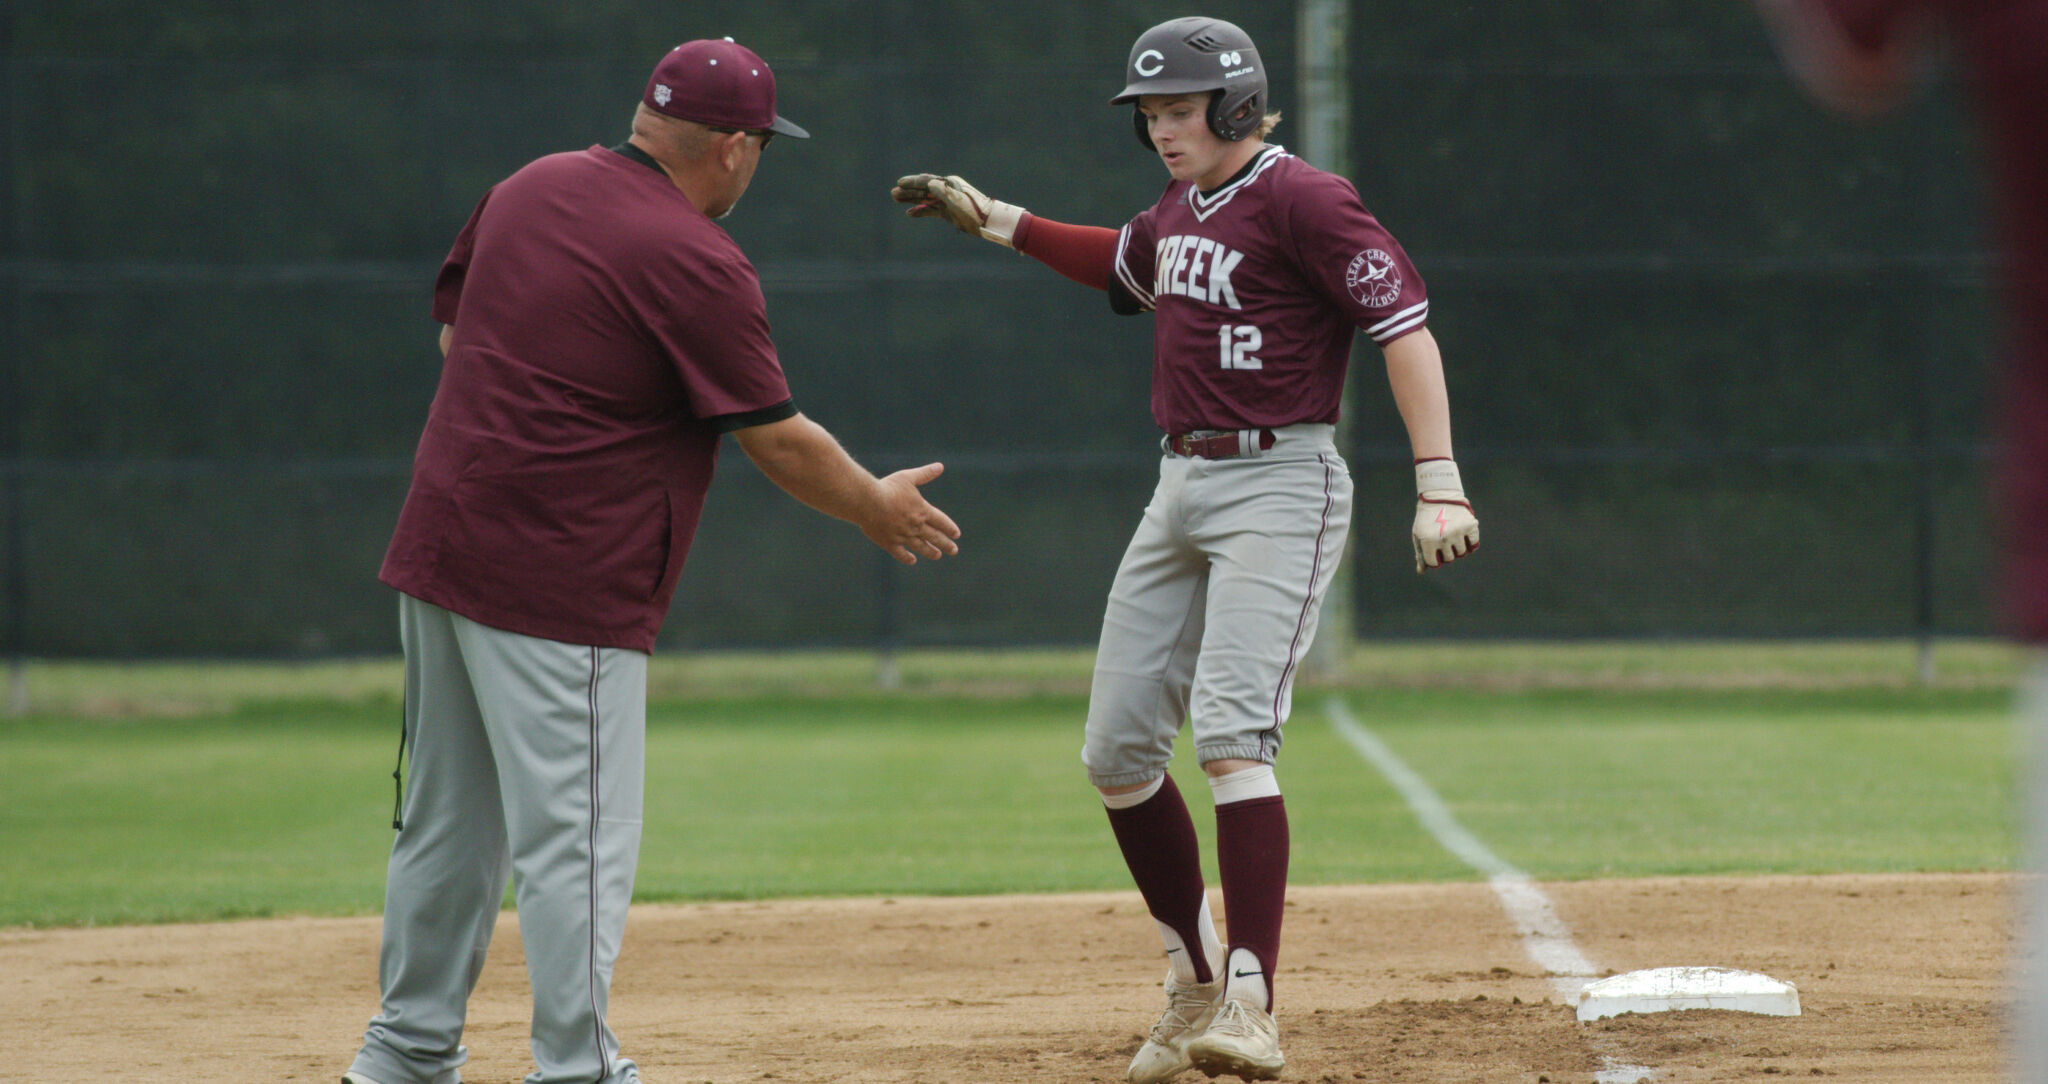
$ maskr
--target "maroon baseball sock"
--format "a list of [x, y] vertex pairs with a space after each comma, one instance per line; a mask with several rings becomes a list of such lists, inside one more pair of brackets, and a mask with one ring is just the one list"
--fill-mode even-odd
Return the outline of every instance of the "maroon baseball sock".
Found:
[[1256, 956], [1264, 973], [1268, 1004], [1264, 1007], [1270, 1011], [1284, 909], [1290, 842], [1284, 799], [1276, 794], [1216, 806], [1219, 873], [1222, 884], [1228, 940], [1233, 955], [1242, 948]]
[[1199, 983], [1208, 983], [1214, 978], [1203, 948], [1200, 920], [1206, 891], [1200, 864], [1200, 848], [1190, 814], [1171, 776], [1165, 777], [1157, 794], [1132, 808], [1107, 810], [1112, 829], [1137, 887], [1154, 919], [1174, 930], [1186, 948]]

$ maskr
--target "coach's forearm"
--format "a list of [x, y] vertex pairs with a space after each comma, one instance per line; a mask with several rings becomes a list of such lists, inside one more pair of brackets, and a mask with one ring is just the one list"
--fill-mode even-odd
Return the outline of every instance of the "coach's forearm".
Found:
[[767, 477], [798, 500], [817, 511], [857, 524], [879, 499], [879, 481], [852, 458], [826, 429], [799, 413], [782, 421], [738, 430], [733, 434], [745, 453]]
[[1430, 332], [1425, 328], [1398, 338], [1383, 348], [1391, 392], [1408, 433], [1415, 459], [1448, 458], [1452, 456], [1451, 429], [1447, 389], [1439, 350]]

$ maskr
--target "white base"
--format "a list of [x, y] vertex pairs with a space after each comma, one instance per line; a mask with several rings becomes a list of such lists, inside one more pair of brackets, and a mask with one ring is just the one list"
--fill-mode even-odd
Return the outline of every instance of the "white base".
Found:
[[1644, 1013], [1693, 1009], [1720, 1009], [1778, 1016], [1798, 1016], [1801, 1010], [1795, 986], [1759, 973], [1716, 967], [1671, 967], [1630, 972], [1590, 983], [1578, 994], [1576, 1017], [1582, 1023], [1626, 1013]]

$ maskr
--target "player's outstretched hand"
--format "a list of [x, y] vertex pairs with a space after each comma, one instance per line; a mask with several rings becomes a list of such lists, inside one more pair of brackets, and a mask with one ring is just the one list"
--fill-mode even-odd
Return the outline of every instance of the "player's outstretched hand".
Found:
[[892, 200], [910, 205], [905, 213], [913, 217], [940, 217], [957, 229], [1012, 248], [1014, 234], [1024, 212], [1023, 208], [991, 199], [960, 177], [921, 173], [900, 177], [891, 191]]
[[1447, 458], [1421, 460], [1416, 463], [1418, 498], [1412, 536], [1418, 574], [1442, 566], [1477, 549], [1480, 543], [1478, 519], [1464, 493], [1455, 462]]
[[878, 480], [882, 491], [874, 515], [860, 527], [868, 538], [903, 564], [914, 565], [920, 556], [935, 560], [958, 553], [959, 528], [945, 513], [925, 500], [918, 488], [940, 477], [944, 468], [939, 462], [895, 472]]
[[949, 206], [933, 188], [934, 183], [944, 186], [944, 178], [934, 174], [922, 173], [900, 177], [889, 193], [894, 201], [911, 205], [905, 211], [910, 217], [940, 217], [964, 232], [979, 233], [979, 218], [962, 214], [957, 219]]

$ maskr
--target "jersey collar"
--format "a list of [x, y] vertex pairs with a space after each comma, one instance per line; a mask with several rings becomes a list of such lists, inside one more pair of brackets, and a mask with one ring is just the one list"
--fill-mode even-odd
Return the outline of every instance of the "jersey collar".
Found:
[[1190, 185], [1187, 200], [1198, 221], [1204, 220], [1227, 203], [1236, 193], [1249, 185], [1273, 164], [1286, 155], [1285, 147], [1275, 144], [1266, 147], [1230, 179], [1215, 189], [1207, 192], [1199, 191]]
[[613, 146], [608, 149], [622, 156], [639, 163], [651, 169], [667, 178], [668, 174], [652, 156], [642, 149], [628, 141]]

